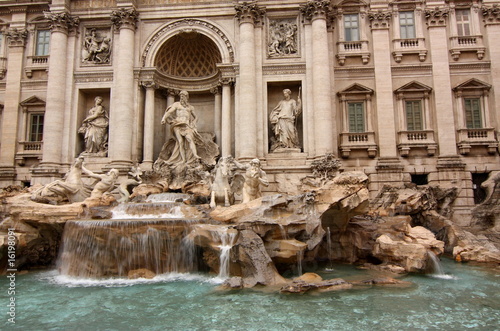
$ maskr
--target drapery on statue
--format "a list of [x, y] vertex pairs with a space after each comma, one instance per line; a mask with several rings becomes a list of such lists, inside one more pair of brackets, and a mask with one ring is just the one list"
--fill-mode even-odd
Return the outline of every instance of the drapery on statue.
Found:
[[258, 198], [262, 196], [260, 188], [260, 185], [268, 186], [269, 184], [266, 173], [261, 169], [260, 159], [253, 159], [247, 164], [241, 167], [247, 170], [244, 175], [245, 180], [243, 188], [242, 204]]
[[196, 128], [197, 117], [194, 111], [194, 107], [188, 103], [189, 95], [187, 91], [182, 91], [179, 93], [180, 97], [180, 101], [174, 103], [167, 108], [161, 122], [163, 125], [167, 123], [169, 124], [173, 136], [175, 140], [175, 144], [170, 157], [166, 162], [169, 164], [176, 164], [180, 162], [187, 164], [193, 163], [200, 159], [197, 150], [196, 144], [202, 144], [203, 140]]
[[85, 153], [91, 154], [95, 154], [98, 156], [106, 156], [108, 147], [108, 129], [109, 121], [107, 112], [102, 104], [103, 100], [101, 96], [96, 96], [94, 106], [89, 110], [89, 114], [83, 121], [82, 125], [77, 132], [84, 134], [85, 144]]
[[302, 110], [302, 104], [300, 96], [300, 87], [297, 100], [291, 99], [291, 92], [288, 88], [283, 90], [284, 97], [271, 112], [270, 116], [270, 120], [275, 137], [275, 141], [271, 147], [271, 152], [279, 148], [300, 148], [300, 144], [298, 134], [296, 127], [296, 120]]

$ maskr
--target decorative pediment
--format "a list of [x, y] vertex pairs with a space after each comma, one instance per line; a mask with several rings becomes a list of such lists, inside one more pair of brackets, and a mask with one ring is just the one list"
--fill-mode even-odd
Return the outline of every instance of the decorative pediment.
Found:
[[356, 83], [354, 83], [347, 88], [342, 91], [338, 92], [339, 95], [361, 94], [367, 94], [372, 95], [374, 92], [374, 90], [360, 84]]
[[20, 105], [24, 108], [25, 107], [44, 106], [46, 104], [44, 100], [42, 100], [36, 96], [32, 96], [28, 98], [21, 102], [20, 101]]
[[461, 84], [452, 89], [455, 91], [479, 90], [489, 90], [491, 87], [491, 85], [474, 78], [472, 78]]
[[408, 83], [397, 89], [395, 91], [396, 94], [402, 93], [419, 92], [425, 93], [426, 92], [428, 93], [432, 91], [432, 88], [426, 85], [416, 81], [411, 81], [413, 82]]

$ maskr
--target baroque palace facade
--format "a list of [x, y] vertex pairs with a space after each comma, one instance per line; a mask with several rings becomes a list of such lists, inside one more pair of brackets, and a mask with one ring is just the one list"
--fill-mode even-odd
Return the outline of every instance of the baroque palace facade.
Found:
[[[455, 211], [464, 215], [481, 200], [481, 183], [493, 172], [500, 170], [498, 139], [500, 116], [500, 2], [487, 0], [387, 1], [261, 0], [252, 2], [203, 0], [8, 0], [0, 2], [0, 185], [47, 183], [63, 175], [78, 154], [84, 156], [87, 166], [95, 172], [118, 168], [123, 177], [134, 163], [150, 170], [170, 134], [168, 126], [161, 123], [166, 108], [179, 98], [179, 91], [186, 90], [196, 113], [198, 132], [212, 132], [222, 155], [232, 155], [241, 162], [259, 158], [270, 180], [269, 192], [293, 192], [300, 179], [310, 173], [311, 162], [331, 152], [340, 160], [344, 171], [357, 170], [368, 174], [373, 196], [385, 184], [415, 183], [459, 187]], [[271, 114], [283, 98], [285, 88], [300, 107], [289, 123], [296, 136], [293, 146], [275, 146], [281, 141]], [[100, 132], [97, 143], [86, 130], [86, 125], [97, 117], [96, 108], [101, 115]]]

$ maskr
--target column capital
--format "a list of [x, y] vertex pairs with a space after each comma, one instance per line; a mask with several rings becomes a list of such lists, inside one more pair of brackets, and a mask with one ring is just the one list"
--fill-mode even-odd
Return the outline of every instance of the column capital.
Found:
[[496, 4], [492, 5], [494, 6], [484, 6], [481, 8], [483, 17], [483, 21], [485, 25], [500, 24], [500, 7]]
[[50, 29], [54, 32], [61, 32], [66, 34], [70, 31], [76, 30], [80, 22], [79, 17], [73, 16], [66, 12], [44, 12], [45, 18], [49, 21]]
[[111, 14], [111, 20], [113, 24], [118, 30], [124, 28], [130, 29], [135, 31], [136, 25], [138, 20], [139, 14], [135, 8], [122, 8], [118, 10], [114, 10]]
[[258, 6], [256, 2], [244, 2], [241, 4], [236, 4], [235, 7], [236, 12], [236, 16], [240, 22], [240, 24], [245, 23], [249, 23], [254, 24], [259, 23], [266, 12], [265, 8]]
[[10, 28], [6, 33], [6, 35], [8, 42], [8, 46], [11, 47], [24, 47], [26, 42], [26, 39], [28, 35], [28, 31], [25, 29]]
[[210, 88], [210, 93], [214, 94], [215, 95], [220, 95], [222, 93], [221, 86], [222, 85], [217, 85]]
[[447, 19], [449, 15], [449, 8], [441, 7], [436, 7], [433, 9], [426, 9], [424, 12], [428, 27], [445, 27], [447, 23]]
[[143, 87], [147, 89], [151, 88], [154, 89], [158, 89], [159, 87], [159, 86], [156, 82], [152, 81], [141, 81], [140, 84]]
[[223, 85], [234, 85], [235, 83], [235, 77], [223, 77], [219, 79], [220, 84]]
[[326, 19], [329, 14], [331, 10], [330, 5], [330, 1], [326, 0], [310, 0], [305, 4], [300, 6], [300, 11], [306, 20], [311, 21], [317, 19]]
[[373, 11], [368, 13], [368, 18], [370, 21], [370, 26], [372, 30], [374, 30], [389, 29], [391, 20], [393, 15], [391, 11], [384, 11], [380, 10], [378, 11]]

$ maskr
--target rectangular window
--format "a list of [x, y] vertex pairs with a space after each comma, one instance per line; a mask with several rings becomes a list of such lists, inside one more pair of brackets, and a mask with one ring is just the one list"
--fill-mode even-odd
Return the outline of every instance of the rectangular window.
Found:
[[464, 103], [466, 122], [466, 127], [469, 129], [482, 128], [481, 112], [480, 99], [478, 98], [470, 98], [464, 99]]
[[356, 133], [365, 132], [364, 113], [364, 111], [363, 102], [357, 102], [353, 103], [348, 103], [348, 114], [349, 128], [349, 132]]
[[411, 100], [405, 102], [406, 113], [407, 129], [409, 131], [416, 131], [423, 130], [423, 122], [421, 104], [421, 100]]
[[29, 141], [34, 142], [42, 141], [43, 139], [43, 130], [44, 118], [44, 114], [31, 114], [30, 119], [30, 124]]
[[399, 19], [400, 27], [400, 35], [402, 39], [410, 39], [415, 38], [415, 31], [414, 14], [413, 10], [408, 12], [401, 12], [399, 13], [400, 21]]
[[359, 25], [358, 14], [348, 14], [344, 15], [344, 25], [345, 37], [345, 41], [359, 41]]
[[457, 30], [458, 36], [469, 36], [471, 35], [470, 26], [470, 10], [468, 9], [459, 9], [461, 10], [456, 10], [455, 13], [457, 24]]
[[50, 30], [38, 30], [37, 33], [36, 51], [35, 55], [38, 56], [44, 56], [49, 55], [50, 39]]

